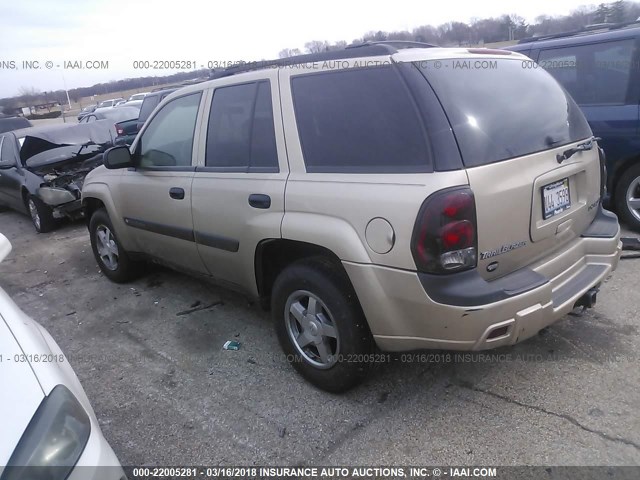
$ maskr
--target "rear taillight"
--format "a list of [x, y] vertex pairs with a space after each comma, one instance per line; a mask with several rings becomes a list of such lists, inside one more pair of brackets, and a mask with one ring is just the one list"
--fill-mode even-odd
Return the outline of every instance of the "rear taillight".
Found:
[[124, 131], [122, 127], [117, 124], [115, 124], [115, 128], [118, 135], [123, 135], [124, 133]]
[[470, 269], [475, 267], [477, 263], [477, 235], [475, 201], [471, 189], [464, 187], [444, 190], [430, 196], [423, 204], [419, 212], [414, 229], [411, 246], [413, 257], [419, 271], [438, 274], [449, 273]]

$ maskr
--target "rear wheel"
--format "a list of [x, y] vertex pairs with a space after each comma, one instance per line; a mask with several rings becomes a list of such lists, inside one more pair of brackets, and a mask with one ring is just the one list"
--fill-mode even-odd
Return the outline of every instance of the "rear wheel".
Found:
[[93, 252], [97, 262], [103, 273], [111, 280], [117, 283], [123, 283], [135, 279], [139, 274], [141, 270], [140, 264], [131, 260], [117, 238], [111, 222], [106, 210], [102, 208], [94, 212], [91, 217], [89, 225], [90, 238]]
[[354, 291], [344, 271], [325, 258], [314, 258], [295, 263], [284, 269], [275, 281], [272, 292], [272, 314], [277, 334], [287, 359], [300, 374], [317, 387], [330, 392], [341, 392], [349, 389], [361, 382], [367, 375], [371, 364], [369, 356], [373, 351], [374, 343]]
[[631, 167], [624, 173], [618, 182], [616, 189], [616, 208], [617, 212], [632, 230], [640, 231], [640, 164]]
[[56, 221], [53, 216], [53, 212], [51, 208], [45, 204], [38, 198], [32, 195], [27, 198], [27, 208], [33, 224], [38, 233], [45, 233], [53, 230], [56, 226]]

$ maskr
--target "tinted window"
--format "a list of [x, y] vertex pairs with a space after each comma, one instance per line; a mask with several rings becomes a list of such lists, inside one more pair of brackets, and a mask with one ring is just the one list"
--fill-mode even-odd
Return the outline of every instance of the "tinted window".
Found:
[[17, 117], [15, 118], [0, 118], [0, 133], [8, 132], [9, 131], [32, 126], [30, 122], [26, 119], [22, 117]]
[[577, 103], [582, 105], [605, 104], [620, 104], [625, 102], [631, 70], [637, 71], [638, 65], [632, 62], [634, 40], [625, 40], [589, 45], [575, 46], [541, 51], [537, 63], [544, 68], [556, 78], [569, 92]]
[[158, 104], [159, 102], [159, 95], [155, 95], [151, 96], [147, 96], [144, 100], [139, 114], [139, 120], [144, 121], [148, 118]]
[[398, 72], [392, 67], [345, 70], [293, 77], [292, 86], [296, 119], [306, 166], [308, 172], [338, 172], [342, 171], [393, 172], [428, 171], [430, 164], [428, 158], [425, 132], [412, 99]]
[[487, 60], [483, 68], [472, 68], [475, 60], [443, 60], [439, 69], [424, 61], [420, 68], [438, 96], [451, 122], [465, 165], [476, 166], [516, 157], [553, 148], [591, 136], [591, 131], [580, 109], [553, 77], [543, 69], [523, 68], [523, 61], [518, 59]]
[[270, 86], [268, 82], [260, 82], [219, 88], [215, 90], [210, 112], [207, 138], [206, 165], [212, 167], [234, 167], [239, 168], [262, 167], [278, 167]]
[[164, 105], [161, 109], [153, 118], [144, 133], [139, 144], [140, 160], [140, 166], [190, 166], [192, 162], [192, 154], [195, 125], [201, 94], [197, 93], [175, 99]]

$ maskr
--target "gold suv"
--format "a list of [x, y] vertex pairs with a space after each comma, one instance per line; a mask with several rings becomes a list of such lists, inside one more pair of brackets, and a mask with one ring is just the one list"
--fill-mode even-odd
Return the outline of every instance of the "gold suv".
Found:
[[582, 113], [568, 94], [542, 69], [530, 69], [527, 56], [500, 50], [430, 48], [426, 45], [381, 43], [236, 67], [214, 74], [211, 81], [179, 89], [159, 104], [130, 147], [116, 147], [105, 153], [104, 164], [85, 177], [82, 201], [87, 215], [94, 254], [105, 275], [115, 282], [127, 281], [139, 272], [140, 261], [149, 259], [213, 279], [258, 298], [270, 306], [279, 340], [291, 364], [312, 383], [329, 391], [343, 391], [363, 379], [377, 352], [422, 349], [478, 350], [513, 344], [528, 338], [577, 307], [592, 307], [599, 284], [616, 268], [621, 247], [617, 217], [601, 208], [604, 180], [603, 155]]

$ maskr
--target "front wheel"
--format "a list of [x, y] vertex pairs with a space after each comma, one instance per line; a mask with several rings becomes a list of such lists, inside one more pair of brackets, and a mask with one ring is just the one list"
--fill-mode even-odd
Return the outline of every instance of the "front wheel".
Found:
[[618, 182], [615, 195], [616, 199], [616, 208], [617, 212], [631, 229], [636, 231], [640, 231], [640, 163], [628, 169], [622, 176]]
[[272, 315], [278, 337], [287, 359], [300, 374], [317, 387], [330, 392], [343, 392], [355, 386], [365, 378], [371, 366], [370, 355], [375, 351], [372, 337], [356, 296], [346, 274], [339, 266], [324, 258], [314, 258], [297, 262], [284, 269], [277, 278], [272, 289]]
[[56, 221], [54, 218], [52, 209], [38, 198], [32, 195], [27, 198], [27, 208], [33, 224], [38, 233], [46, 233], [52, 231], [56, 226]]
[[115, 232], [109, 217], [105, 209], [98, 209], [91, 217], [89, 224], [90, 239], [93, 252], [100, 268], [106, 277], [117, 283], [123, 283], [134, 279], [139, 275], [140, 269], [140, 265], [130, 259], [127, 253], [117, 239]]

